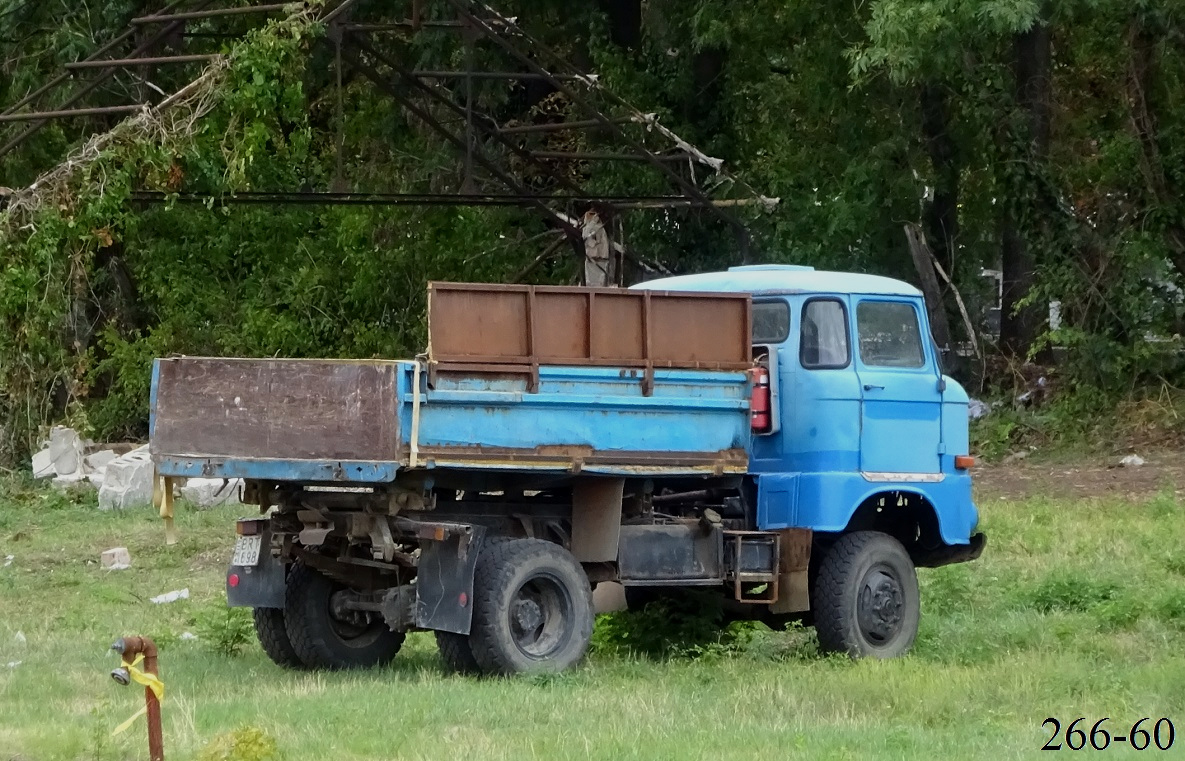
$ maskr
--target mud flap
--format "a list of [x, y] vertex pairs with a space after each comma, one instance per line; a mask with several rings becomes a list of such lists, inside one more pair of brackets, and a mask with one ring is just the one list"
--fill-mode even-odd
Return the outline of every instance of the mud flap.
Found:
[[229, 565], [227, 573], [227, 599], [229, 607], [284, 608], [286, 569], [280, 559], [265, 551], [261, 555], [256, 565]]
[[471, 534], [454, 534], [441, 541], [422, 541], [416, 581], [417, 600], [416, 609], [416, 625], [422, 628], [462, 634], [469, 634], [472, 620], [474, 573], [485, 530], [482, 526], [473, 526]]

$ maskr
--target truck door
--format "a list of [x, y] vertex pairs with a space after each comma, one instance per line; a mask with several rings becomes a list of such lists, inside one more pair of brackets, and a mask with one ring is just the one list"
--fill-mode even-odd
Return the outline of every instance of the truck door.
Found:
[[924, 340], [918, 304], [913, 300], [863, 296], [857, 301], [856, 320], [858, 344], [857, 370], [862, 391], [860, 447], [860, 467], [862, 472], [879, 474], [940, 473], [941, 415], [941, 393], [938, 374], [928, 351], [929, 342]]

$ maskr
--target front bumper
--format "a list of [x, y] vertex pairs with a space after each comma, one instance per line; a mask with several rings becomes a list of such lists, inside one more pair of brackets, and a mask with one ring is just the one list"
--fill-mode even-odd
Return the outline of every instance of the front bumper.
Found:
[[916, 554], [913, 559], [916, 566], [921, 567], [938, 567], [951, 564], [971, 561], [980, 557], [986, 544], [986, 536], [981, 532], [973, 535], [967, 544], [959, 545], [944, 545], [936, 549]]

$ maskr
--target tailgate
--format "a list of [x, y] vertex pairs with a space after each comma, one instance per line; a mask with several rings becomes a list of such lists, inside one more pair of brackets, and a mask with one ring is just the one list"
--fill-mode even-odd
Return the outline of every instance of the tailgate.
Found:
[[151, 451], [161, 475], [267, 478], [282, 480], [391, 480], [399, 453], [397, 406], [398, 362], [388, 361], [241, 359], [183, 357], [157, 360], [152, 374]]

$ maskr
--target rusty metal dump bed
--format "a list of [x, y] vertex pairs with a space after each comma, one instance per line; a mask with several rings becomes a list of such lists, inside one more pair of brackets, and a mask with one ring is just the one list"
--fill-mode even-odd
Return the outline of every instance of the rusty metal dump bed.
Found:
[[437, 366], [465, 366], [472, 371], [524, 371], [541, 365], [744, 370], [749, 367], [750, 301], [746, 293], [693, 293], [551, 286], [502, 285], [433, 282], [429, 284], [429, 357]]
[[161, 475], [253, 478], [280, 481], [381, 483], [408, 469], [491, 469], [643, 475], [743, 472], [747, 469], [749, 300], [734, 296], [674, 295], [575, 288], [547, 288], [432, 284], [429, 361], [387, 361], [176, 358], [156, 360], [153, 377], [151, 433], [153, 458]]

